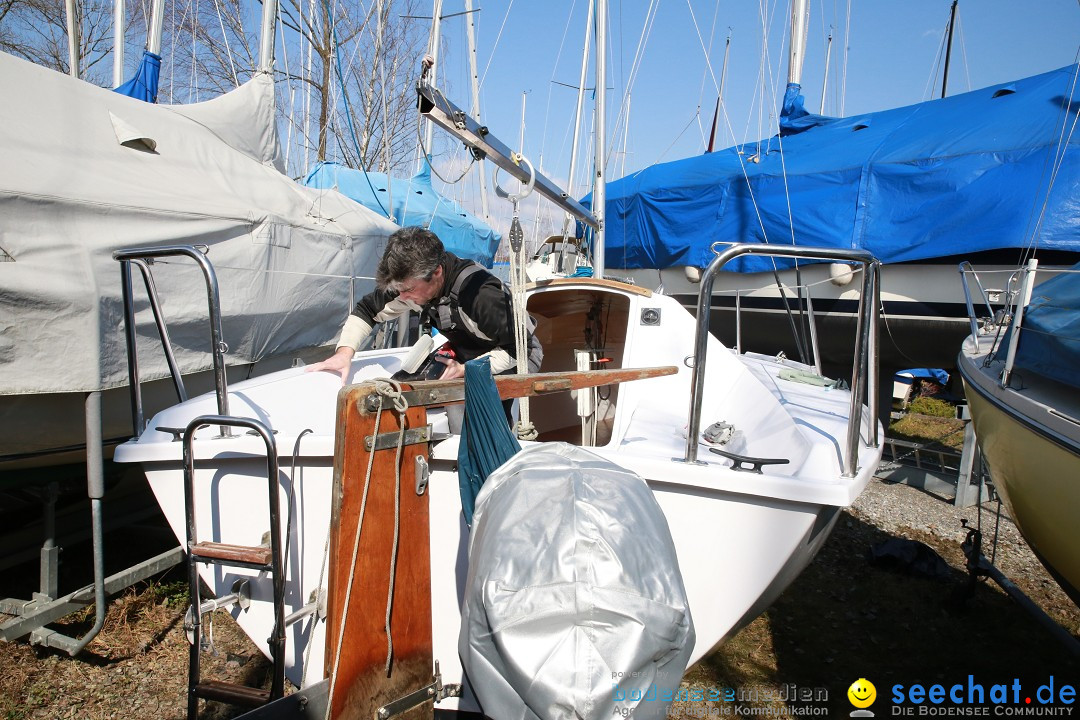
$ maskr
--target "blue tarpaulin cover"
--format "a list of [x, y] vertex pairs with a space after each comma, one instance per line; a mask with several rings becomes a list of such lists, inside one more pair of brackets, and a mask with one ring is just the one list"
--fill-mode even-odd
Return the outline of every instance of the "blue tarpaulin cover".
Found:
[[909, 381], [913, 378], [929, 378], [942, 385], [947, 384], [949, 377], [949, 373], [942, 369], [930, 368], [911, 368], [897, 371], [895, 374], [902, 381]]
[[[1080, 388], [1080, 263], [1068, 272], [1046, 281], [1035, 288], [1030, 302], [1024, 312], [1015, 362], [1015, 368], [1030, 370], [1073, 387]], [[1004, 359], [1009, 343], [1007, 334], [998, 351], [998, 359]]]
[[[828, 118], [806, 112], [796, 84], [788, 88], [779, 136], [677, 161], [655, 165], [607, 185], [606, 230], [606, 265], [613, 268], [662, 268], [686, 265], [706, 267], [713, 257], [709, 247], [715, 242], [766, 242], [803, 245], [866, 249], [884, 262], [892, 263], [1029, 245], [1038, 223], [1038, 248], [1080, 251], [1080, 133], [1071, 133], [1080, 103], [1076, 64], [1030, 78], [901, 108], [843, 118]], [[771, 258], [743, 257], [725, 268], [757, 272], [772, 268]], [[1045, 199], [1046, 213], [1038, 222]]]
[[161, 56], [144, 50], [143, 57], [134, 77], [119, 87], [115, 88], [114, 92], [151, 103], [156, 103], [158, 91], [161, 61]]
[[[331, 162], [322, 162], [315, 166], [304, 181], [305, 186], [326, 189], [335, 189], [348, 197], [385, 216], [392, 209], [393, 221], [402, 226], [421, 226], [429, 229], [439, 237], [448, 251], [491, 268], [501, 236], [481, 220], [470, 214], [455, 201], [441, 196], [432, 188], [430, 167], [425, 163], [421, 172], [409, 179], [388, 179], [386, 174], [356, 170]], [[391, 195], [394, 205], [390, 209]]]
[[488, 476], [522, 449], [510, 428], [491, 371], [489, 358], [478, 358], [465, 363], [465, 412], [459, 441], [458, 462], [459, 486], [462, 508], [466, 523], [471, 526], [476, 498]]

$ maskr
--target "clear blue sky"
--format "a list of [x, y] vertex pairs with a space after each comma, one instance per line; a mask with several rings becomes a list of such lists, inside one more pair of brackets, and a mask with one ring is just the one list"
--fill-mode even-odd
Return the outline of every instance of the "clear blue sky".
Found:
[[[724, 59], [724, 43], [730, 32], [731, 48], [724, 91], [726, 117], [721, 117], [717, 147], [775, 134], [775, 111], [787, 80], [789, 5], [786, 0], [759, 3], [748, 0], [664, 0], [658, 4], [630, 91], [629, 127], [616, 126], [650, 5], [647, 0], [609, 0], [608, 127], [614, 151], [608, 175], [613, 179], [660, 161], [673, 160], [701, 153], [712, 120]], [[536, 164], [541, 158], [547, 175], [564, 181], [568, 170], [575, 91], [552, 83], [577, 84], [588, 0], [474, 0], [481, 9], [477, 24], [483, 122], [508, 145], [517, 147], [521, 124], [522, 91], [527, 92], [524, 152]], [[850, 0], [850, 23], [847, 18], [848, 0], [811, 0], [803, 87], [808, 110], [820, 110], [827, 34], [833, 35], [825, 115], [850, 115], [920, 102], [940, 95], [942, 47], [952, 0]], [[961, 0], [949, 79], [949, 95], [1043, 72], [1076, 62], [1080, 38], [1080, 0]], [[441, 83], [459, 106], [468, 107], [469, 88], [465, 71], [465, 21], [459, 17], [445, 20]], [[443, 16], [463, 10], [463, 0], [444, 0]]]

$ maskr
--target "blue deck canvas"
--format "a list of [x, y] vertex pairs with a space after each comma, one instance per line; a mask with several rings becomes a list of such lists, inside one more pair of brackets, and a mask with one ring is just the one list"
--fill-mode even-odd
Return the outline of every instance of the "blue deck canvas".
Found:
[[[1076, 388], [1080, 388], [1080, 264], [1076, 264], [1069, 271], [1042, 283], [1035, 288], [1030, 302], [1024, 312], [1015, 363], [1018, 373], [1026, 369]], [[1008, 334], [999, 346], [997, 359], [1004, 359], [1009, 342]]]
[[[1076, 64], [1030, 78], [902, 108], [843, 118], [829, 118], [806, 113], [795, 85], [788, 89], [779, 135], [708, 154], [656, 165], [607, 185], [605, 263], [611, 268], [662, 268], [685, 265], [706, 267], [714, 256], [709, 250], [714, 241], [792, 244], [866, 249], [884, 262], [893, 263], [996, 249], [1029, 247], [1036, 239], [1039, 249], [1080, 250], [1080, 132], [1066, 142], [1080, 106]], [[726, 269], [757, 271], [773, 268], [769, 258], [746, 257], [729, 264]]]

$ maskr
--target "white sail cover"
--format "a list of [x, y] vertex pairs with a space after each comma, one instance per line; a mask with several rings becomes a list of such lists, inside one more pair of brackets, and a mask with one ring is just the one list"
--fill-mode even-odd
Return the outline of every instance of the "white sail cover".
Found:
[[664, 718], [685, 670], [696, 636], [668, 523], [650, 489], [640, 477], [583, 449], [559, 443], [527, 446], [488, 478], [477, 498], [469, 549], [469, 563], [459, 648], [465, 672], [486, 716], [506, 720], [605, 719], [613, 717]]
[[[271, 77], [261, 74], [236, 91], [211, 101], [185, 106], [151, 105], [0, 53], [0, 290], [0, 396], [104, 390], [127, 383], [119, 264], [111, 258], [115, 249], [157, 245], [205, 244], [218, 275], [228, 364], [247, 363], [332, 342], [356, 299], [371, 288], [375, 263], [394, 225], [335, 191], [305, 188], [281, 173]], [[201, 273], [191, 260], [177, 259], [155, 264], [155, 277], [182, 373], [212, 368], [205, 291]], [[153, 379], [167, 374], [139, 274], [135, 272], [142, 378]], [[19, 417], [5, 415], [0, 398], [0, 418], [5, 426], [24, 424], [26, 402]]]

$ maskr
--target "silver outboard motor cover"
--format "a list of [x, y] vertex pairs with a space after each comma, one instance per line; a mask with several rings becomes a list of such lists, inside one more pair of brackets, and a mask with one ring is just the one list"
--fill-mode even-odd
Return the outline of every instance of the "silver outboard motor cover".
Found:
[[469, 548], [469, 566], [458, 649], [470, 684], [488, 717], [506, 720], [611, 718], [615, 715], [665, 719], [694, 645], [695, 635], [686, 593], [667, 521], [647, 484], [639, 476], [583, 449], [559, 442], [526, 447], [489, 477], [477, 497]]

